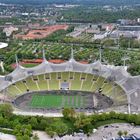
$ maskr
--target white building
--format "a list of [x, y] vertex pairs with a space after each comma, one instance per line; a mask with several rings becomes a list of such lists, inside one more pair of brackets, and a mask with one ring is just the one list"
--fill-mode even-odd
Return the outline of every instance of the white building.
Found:
[[73, 32], [72, 32], [68, 34], [67, 35], [67, 36], [76, 37], [80, 36], [84, 31], [85, 33], [88, 28], [89, 27], [85, 25], [81, 25], [76, 27], [75, 27]]
[[94, 40], [101, 39], [99, 40], [106, 38], [108, 34], [107, 32], [101, 32], [103, 33], [95, 34], [93, 38]]
[[9, 27], [7, 27], [3, 29], [3, 32], [7, 34], [5, 35], [8, 37], [10, 37], [14, 31], [18, 31], [18, 28], [11, 26]]
[[140, 31], [124, 31], [114, 30], [110, 35], [111, 38], [117, 39], [121, 37], [122, 36], [127, 38], [131, 38], [140, 39]]

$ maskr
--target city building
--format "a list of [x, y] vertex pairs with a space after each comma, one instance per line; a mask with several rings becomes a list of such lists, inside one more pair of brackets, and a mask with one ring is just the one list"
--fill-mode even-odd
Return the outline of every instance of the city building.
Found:
[[100, 39], [100, 40], [105, 38], [106, 36], [107, 38], [108, 33], [106, 32], [102, 32], [98, 34], [96, 34], [94, 35], [93, 40], [95, 40]]
[[7, 34], [5, 35], [8, 37], [10, 37], [14, 31], [18, 31], [18, 28], [11, 26], [5, 28], [4, 27], [3, 32]]
[[138, 39], [140, 35], [140, 31], [124, 31], [114, 30], [112, 33], [111, 31], [110, 38], [117, 39], [121, 37], [122, 36], [126, 38], [133, 38]]
[[140, 31], [140, 26], [138, 25], [136, 26], [120, 26], [119, 25], [118, 30], [123, 31]]

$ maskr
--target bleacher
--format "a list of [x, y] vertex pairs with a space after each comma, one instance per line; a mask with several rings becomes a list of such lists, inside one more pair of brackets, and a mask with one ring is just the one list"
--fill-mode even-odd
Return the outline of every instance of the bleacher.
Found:
[[44, 78], [46, 78], [44, 74], [43, 75], [39, 75], [38, 78], [37, 84], [38, 84], [40, 90], [48, 90], [48, 84], [46, 79]]
[[81, 73], [77, 73], [75, 71], [73, 74], [73, 79], [70, 80], [70, 85], [71, 85], [70, 89], [73, 90], [80, 90], [82, 80], [80, 78]]
[[12, 98], [14, 98], [27, 92], [32, 91], [54, 90], [60, 90], [61, 88], [61, 86], [60, 86], [62, 82], [68, 82], [69, 84], [69, 90], [78, 90], [85, 91], [96, 92], [100, 89], [102, 90], [102, 94], [103, 94], [113, 99], [117, 102], [123, 103], [128, 101], [127, 100], [126, 95], [122, 88], [115, 84], [108, 81], [104, 78], [99, 76], [95, 76], [95, 75], [77, 72], [52, 72], [54, 73], [49, 73], [36, 76], [31, 76], [24, 80], [20, 81], [17, 82], [8, 87], [7, 90], [8, 95]]

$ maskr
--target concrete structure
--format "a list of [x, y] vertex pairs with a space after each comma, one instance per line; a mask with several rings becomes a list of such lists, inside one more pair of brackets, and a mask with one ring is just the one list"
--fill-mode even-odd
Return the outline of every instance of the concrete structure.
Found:
[[0, 76], [0, 91], [2, 92], [9, 86], [16, 82], [27, 78], [31, 76], [30, 74], [32, 71], [32, 75], [39, 75], [47, 73], [56, 72], [68, 72], [70, 71], [75, 72], [79, 72], [93, 74], [97, 74], [106, 79], [111, 79], [124, 90], [127, 96], [128, 104], [128, 112], [130, 113], [134, 112], [132, 113], [140, 112], [140, 101], [139, 103], [140, 97], [140, 86], [139, 88], [140, 82], [140, 76], [132, 76], [126, 71], [126, 67], [122, 66], [104, 65], [99, 61], [89, 64], [82, 64], [76, 61], [73, 56], [73, 52], [72, 50], [71, 58], [69, 61], [59, 64], [55, 64], [48, 62], [45, 58], [44, 52], [43, 55], [43, 61], [40, 65], [30, 68], [26, 68], [20, 65], [18, 62], [17, 58], [16, 57], [16, 62], [17, 66], [15, 70], [11, 73], [7, 75], [3, 76]]
[[119, 19], [117, 22], [118, 24], [123, 25], [129, 25], [133, 24], [134, 21], [127, 19]]
[[125, 31], [113, 30], [115, 31], [111, 32], [110, 37], [116, 39], [120, 38], [122, 36], [126, 38], [129, 38], [140, 39], [140, 31]]
[[3, 32], [7, 34], [5, 35], [8, 37], [10, 37], [14, 31], [18, 31], [18, 28], [11, 26], [9, 27], [7, 27], [3, 29]]
[[136, 25], [138, 26], [119, 26], [118, 30], [123, 31], [140, 31], [140, 26]]
[[84, 25], [81, 25], [74, 28], [74, 31], [68, 34], [67, 35], [67, 36], [76, 37], [80, 36], [82, 33], [92, 34], [96, 34], [100, 33], [100, 27], [99, 29], [98, 25], [88, 24]]
[[106, 32], [102, 32], [98, 34], [95, 34], [93, 38], [95, 40], [100, 39], [100, 40], [105, 38], [106, 36], [107, 38], [108, 33]]
[[75, 27], [73, 32], [72, 32], [66, 35], [68, 36], [75, 37], [73, 38], [80, 36], [84, 31], [85, 33], [88, 28], [88, 26], [86, 25], [82, 25]]
[[6, 43], [0, 42], [0, 49], [5, 48], [9, 45]]

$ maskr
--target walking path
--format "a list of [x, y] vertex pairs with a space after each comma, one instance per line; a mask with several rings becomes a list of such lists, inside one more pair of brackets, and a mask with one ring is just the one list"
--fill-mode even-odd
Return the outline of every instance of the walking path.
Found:
[[140, 126], [133, 126], [129, 124], [125, 123], [121, 123], [117, 124], [113, 124], [99, 127], [97, 131], [93, 134], [92, 135], [93, 140], [102, 140], [102, 139], [106, 140], [110, 140], [115, 137], [116, 138], [118, 138], [118, 133], [117, 135], [118, 131], [120, 131], [121, 129], [122, 132], [127, 131], [128, 133], [128, 135], [133, 134], [135, 133], [140, 135]]
[[7, 134], [1, 133], [0, 131], [0, 140], [16, 140], [15, 136]]
[[18, 115], [22, 115], [33, 116], [39, 116], [52, 117], [63, 117], [62, 113], [44, 113], [30, 112], [16, 111], [13, 112], [13, 113]]
[[[39, 112], [41, 113], [37, 112], [28, 112], [15, 110], [13, 113], [17, 115], [21, 115], [30, 116], [38, 116], [51, 117], [63, 117], [62, 113], [47, 113], [49, 112], [45, 113], [43, 113]], [[90, 112], [92, 113], [87, 112], [87, 113], [84, 114], [87, 115], [91, 115], [94, 113]]]

